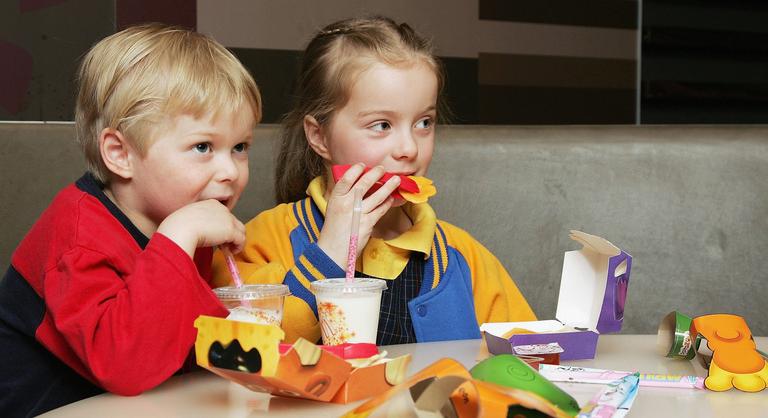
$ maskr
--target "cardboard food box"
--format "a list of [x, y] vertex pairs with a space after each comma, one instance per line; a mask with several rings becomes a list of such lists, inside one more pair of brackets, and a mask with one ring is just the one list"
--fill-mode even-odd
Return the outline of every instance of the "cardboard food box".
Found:
[[[552, 401], [533, 391], [490, 383], [473, 378], [470, 372], [454, 359], [442, 358], [418, 372], [401, 384], [368, 400], [343, 416], [345, 418], [396, 417], [439, 418], [475, 418], [512, 416], [517, 417], [543, 417], [569, 418], [574, 415], [565, 412]], [[523, 371], [516, 375], [518, 379], [530, 377]]]
[[556, 316], [554, 320], [497, 323], [486, 323], [481, 325], [489, 350], [492, 354], [515, 353], [514, 347], [522, 345], [557, 343], [564, 349], [559, 358], [563, 360], [594, 359], [599, 334], [617, 332], [621, 330], [624, 314], [624, 309], [631, 268], [632, 257], [603, 238], [578, 231], [571, 231], [570, 237], [584, 246], [579, 250], [565, 252]]
[[299, 339], [286, 353], [280, 355], [279, 344], [285, 333], [277, 326], [234, 321], [208, 316], [199, 316], [195, 322], [198, 333], [195, 345], [197, 364], [220, 376], [246, 387], [251, 390], [275, 395], [309, 399], [326, 402], [345, 403], [366, 398], [387, 390], [403, 381], [411, 359], [410, 355], [368, 364], [363, 358], [353, 361], [357, 366], [303, 339]]

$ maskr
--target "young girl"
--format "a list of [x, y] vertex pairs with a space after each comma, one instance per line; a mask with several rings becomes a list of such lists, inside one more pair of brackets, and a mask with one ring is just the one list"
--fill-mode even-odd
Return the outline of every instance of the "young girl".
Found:
[[[289, 343], [300, 336], [314, 342], [320, 338], [315, 297], [309, 289], [311, 281], [344, 276], [355, 188], [366, 191], [387, 172], [405, 175], [425, 176], [433, 154], [435, 128], [443, 79], [442, 70], [427, 41], [418, 36], [409, 26], [384, 18], [342, 20], [326, 27], [313, 38], [307, 47], [297, 87], [295, 108], [285, 119], [283, 137], [276, 168], [276, 199], [283, 204], [258, 215], [246, 225], [247, 243], [237, 261], [243, 277], [247, 282], [287, 283], [293, 295], [286, 300], [283, 325]], [[363, 200], [358, 246], [357, 276], [387, 279], [387, 286], [382, 296], [377, 344], [383, 345], [442, 340], [480, 338], [479, 323], [536, 319], [531, 309], [499, 261], [465, 231], [438, 219], [428, 203], [413, 204], [389, 196], [399, 186], [399, 177], [394, 176]], [[214, 261], [214, 274], [220, 286], [229, 283], [229, 274], [221, 254]], [[353, 165], [335, 184], [331, 172], [332, 165], [349, 164]]]

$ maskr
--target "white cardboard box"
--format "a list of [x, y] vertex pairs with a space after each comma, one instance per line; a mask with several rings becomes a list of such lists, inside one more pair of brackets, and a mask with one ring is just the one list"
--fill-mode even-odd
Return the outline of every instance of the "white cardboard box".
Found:
[[[557, 343], [565, 350], [561, 355], [562, 360], [589, 359], [594, 358], [599, 333], [619, 332], [623, 322], [625, 300], [630, 274], [632, 257], [628, 254], [601, 237], [572, 230], [570, 237], [583, 245], [582, 249], [565, 252], [556, 315], [554, 320], [547, 320], [482, 324], [480, 329], [484, 333], [490, 352], [494, 354], [514, 353], [513, 347], [519, 345]], [[504, 336], [516, 327], [534, 332]]]

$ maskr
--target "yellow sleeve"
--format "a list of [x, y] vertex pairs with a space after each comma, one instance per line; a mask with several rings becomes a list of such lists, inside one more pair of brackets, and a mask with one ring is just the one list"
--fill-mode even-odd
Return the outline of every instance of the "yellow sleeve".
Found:
[[500, 262], [492, 253], [465, 231], [444, 221], [438, 221], [446, 234], [448, 245], [457, 249], [468, 263], [471, 274], [476, 315], [479, 325], [486, 322], [503, 322], [537, 320], [535, 314], [513, 280]]
[[[242, 252], [234, 256], [243, 281], [249, 284], [282, 284], [289, 276], [293, 278], [301, 274], [295, 266], [290, 238], [290, 233], [298, 226], [298, 222], [293, 215], [289, 204], [282, 204], [272, 209], [262, 212], [246, 224], [246, 244]], [[282, 327], [286, 334], [285, 341], [290, 343], [301, 337], [313, 342], [320, 340], [320, 330], [316, 316], [306, 301], [296, 296], [293, 290], [294, 295], [285, 298]], [[221, 251], [215, 251], [213, 259], [213, 283], [215, 287], [232, 285], [232, 280]], [[306, 279], [300, 284], [309, 291], [309, 283]]]

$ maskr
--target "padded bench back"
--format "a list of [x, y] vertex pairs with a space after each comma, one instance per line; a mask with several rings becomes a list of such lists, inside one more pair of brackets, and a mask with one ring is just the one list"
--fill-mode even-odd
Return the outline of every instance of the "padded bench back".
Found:
[[[768, 272], [762, 265], [768, 250], [768, 126], [593, 126], [527, 127], [440, 126], [430, 175], [439, 191], [431, 201], [440, 217], [469, 231], [501, 259], [541, 319], [552, 319], [555, 315], [564, 252], [580, 247], [567, 236], [571, 228], [602, 236], [634, 256], [623, 333], [654, 333], [661, 318], [672, 309], [688, 314], [733, 313], [744, 316], [755, 335], [768, 335], [768, 319], [764, 307], [768, 293]], [[85, 167], [75, 142], [72, 124], [0, 123], [0, 264], [4, 270], [15, 247], [58, 190], [81, 175]], [[274, 144], [279, 132], [275, 125], [258, 126], [251, 154], [251, 181], [235, 212], [245, 222], [260, 211], [273, 206], [272, 177]]]

